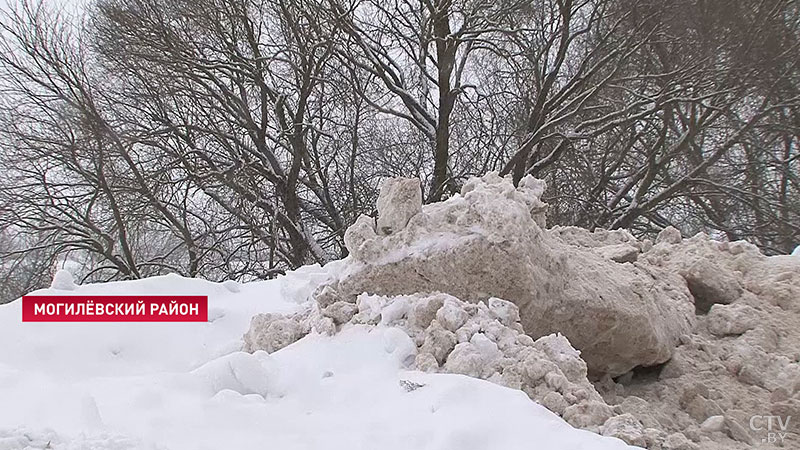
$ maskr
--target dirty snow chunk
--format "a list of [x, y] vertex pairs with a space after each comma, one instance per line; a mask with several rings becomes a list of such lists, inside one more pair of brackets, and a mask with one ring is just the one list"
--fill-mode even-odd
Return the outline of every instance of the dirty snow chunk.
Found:
[[563, 258], [562, 272], [555, 271], [541, 283], [560, 283], [560, 290], [546, 297], [519, 304], [524, 328], [535, 336], [559, 332], [565, 334], [581, 354], [591, 370], [598, 373], [607, 373], [613, 376], [622, 374], [637, 366], [651, 366], [665, 362], [671, 357], [681, 335], [689, 333], [695, 321], [694, 308], [688, 291], [678, 277], [647, 265], [618, 264], [604, 259], [592, 252], [580, 251], [576, 248], [553, 246], [549, 251]]
[[551, 391], [546, 394], [539, 402], [543, 406], [559, 415], [563, 415], [564, 411], [569, 405], [569, 404], [560, 393], [555, 391]]
[[742, 304], [735, 304], [727, 305], [715, 304], [711, 308], [708, 314], [707, 321], [708, 331], [717, 336], [734, 335], [740, 335], [753, 328], [757, 325], [758, 317], [758, 312], [753, 307]]
[[549, 206], [540, 199], [545, 191], [547, 186], [544, 180], [535, 178], [531, 175], [525, 175], [520, 182], [517, 191], [522, 193], [521, 199], [527, 204], [531, 216], [538, 226], [543, 229], [546, 227], [546, 212]]
[[441, 325], [446, 329], [453, 332], [459, 329], [468, 319], [468, 314], [457, 302], [452, 299], [447, 299], [442, 307], [436, 312], [436, 318]]
[[272, 353], [285, 347], [299, 340], [309, 332], [309, 328], [300, 321], [294, 318], [270, 313], [253, 315], [249, 329], [243, 338], [245, 343], [244, 351], [251, 351], [263, 350], [268, 353]]
[[192, 374], [202, 380], [208, 387], [213, 395], [223, 390], [228, 389], [243, 395], [250, 394], [257, 394], [265, 397], [269, 394], [279, 394], [278, 368], [270, 355], [263, 351], [258, 351], [252, 354], [243, 352], [236, 352], [211, 361], [193, 371]]
[[598, 253], [605, 258], [618, 263], [631, 263], [636, 261], [640, 252], [639, 248], [624, 242], [623, 244], [619, 244], [602, 247], [597, 248]]
[[[428, 367], [431, 369], [438, 369], [438, 366], [444, 363], [448, 356], [453, 350], [458, 341], [454, 333], [445, 329], [434, 319], [425, 331], [425, 336], [420, 351], [424, 354], [432, 355], [435, 359], [435, 366]], [[426, 365], [420, 370], [427, 370], [429, 359], [425, 357], [416, 362], [419, 366]]]
[[798, 245], [791, 254], [793, 256], [800, 257], [800, 245]]
[[679, 272], [685, 279], [689, 289], [694, 297], [696, 309], [700, 312], [705, 313], [716, 303], [729, 304], [737, 300], [741, 295], [743, 290], [735, 274], [730, 270], [721, 266], [709, 258], [699, 258], [693, 261], [689, 261], [687, 267]]
[[408, 318], [411, 326], [415, 326], [423, 329], [429, 327], [435, 319], [438, 311], [444, 304], [444, 300], [448, 297], [444, 294], [426, 296], [411, 305]]
[[563, 416], [564, 420], [574, 426], [579, 428], [598, 427], [615, 415], [612, 409], [608, 405], [601, 401], [591, 401], [572, 405], [565, 409]]
[[559, 361], [569, 359], [580, 357], [580, 351], [573, 348], [567, 338], [560, 333], [555, 333], [543, 337], [537, 340], [534, 345], [535, 347], [540, 348], [555, 360]]
[[644, 428], [641, 422], [629, 413], [609, 418], [602, 426], [602, 435], [607, 436], [615, 437], [620, 439], [631, 445], [645, 447], [647, 443], [645, 437]]
[[765, 257], [759, 254], [760, 258], [744, 257], [741, 262], [741, 270], [744, 274], [744, 284], [748, 290], [762, 298], [771, 305], [775, 305], [786, 311], [800, 312], [800, 258], [784, 255]]
[[494, 314], [503, 325], [510, 326], [520, 321], [519, 310], [513, 303], [505, 300], [493, 297], [488, 300], [489, 310]]
[[71, 291], [76, 290], [78, 287], [74, 281], [72, 273], [65, 269], [62, 269], [57, 271], [53, 278], [51, 286], [52, 289], [64, 290]]
[[555, 333], [538, 339], [534, 342], [533, 347], [541, 350], [553, 361], [557, 364], [559, 368], [570, 381], [575, 382], [580, 382], [586, 378], [588, 371], [586, 363], [581, 359], [579, 351], [572, 347], [567, 338], [559, 333]]
[[356, 305], [348, 302], [338, 301], [322, 309], [321, 312], [323, 316], [331, 318], [334, 323], [338, 325], [347, 322], [357, 313], [358, 309]]
[[683, 434], [679, 432], [671, 434], [667, 436], [662, 447], [665, 450], [694, 450], [698, 449], [698, 446], [692, 442]]
[[493, 370], [490, 364], [492, 355], [488, 354], [478, 346], [470, 342], [464, 342], [456, 345], [454, 349], [447, 358], [443, 367], [446, 372], [465, 375], [477, 378], [487, 378]]
[[682, 240], [682, 236], [679, 230], [672, 226], [668, 226], [663, 230], [659, 233], [656, 239], [656, 244], [666, 243], [667, 244], [679, 244]]
[[411, 218], [422, 211], [422, 199], [421, 188], [419, 179], [413, 178], [387, 178], [382, 182], [377, 203], [377, 232], [382, 235], [389, 235], [397, 232], [405, 228]]

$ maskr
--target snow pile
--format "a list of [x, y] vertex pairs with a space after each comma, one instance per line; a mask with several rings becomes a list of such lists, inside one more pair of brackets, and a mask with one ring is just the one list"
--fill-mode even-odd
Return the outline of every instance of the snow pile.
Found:
[[[669, 431], [681, 431], [703, 449], [716, 450], [745, 449], [770, 440], [765, 417], [773, 415], [774, 431], [783, 433], [783, 446], [796, 445], [800, 438], [800, 346], [800, 261], [790, 256], [764, 256], [753, 246], [744, 242], [716, 242], [701, 234], [688, 239], [681, 239], [662, 239], [650, 250], [640, 255], [640, 260], [680, 273], [684, 277], [698, 304], [698, 320], [693, 332], [682, 337], [681, 344], [667, 363], [651, 371], [634, 371], [612, 380], [606, 377], [597, 387], [617, 413], [631, 413], [646, 426]], [[778, 429], [777, 417], [789, 426], [784, 430]]]
[[620, 450], [628, 448], [622, 441], [577, 430], [518, 391], [462, 375], [428, 374], [406, 368], [416, 348], [411, 338], [398, 328], [355, 324], [333, 336], [313, 333], [276, 352], [243, 353], [241, 337], [254, 315], [262, 313], [284, 316], [309, 308], [305, 300], [318, 283], [328, 278], [331, 268], [309, 267], [272, 281], [253, 283], [214, 283], [171, 276], [134, 281], [76, 286], [75, 291], [41, 290], [34, 295], [209, 295], [209, 323], [22, 323], [19, 300], [0, 307], [0, 449], [109, 450], [199, 450], [264, 448], [349, 450], [358, 448], [454, 450], [527, 449], [535, 441], [540, 447], [555, 450], [581, 449]]
[[[800, 417], [800, 261], [793, 256], [767, 257], [747, 242], [716, 242], [702, 234], [686, 240], [676, 228], [668, 227], [653, 241], [640, 241], [625, 230], [588, 230], [572, 227], [544, 228], [543, 182], [528, 177], [516, 188], [507, 180], [491, 174], [467, 183], [461, 195], [437, 204], [420, 206], [416, 180], [392, 180], [382, 192], [378, 220], [363, 216], [346, 233], [346, 243], [352, 255], [316, 290], [312, 307], [293, 316], [267, 315], [255, 317], [245, 340], [250, 351], [279, 349], [309, 333], [331, 334], [357, 326], [393, 326], [403, 330], [415, 344], [414, 355], [403, 363], [424, 371], [459, 373], [519, 389], [574, 425], [653, 449], [742, 449], [771, 438], [749, 423], [753, 417]], [[789, 420], [784, 442], [800, 441], [798, 422]]]
[[587, 368], [579, 354], [563, 335], [548, 335], [535, 341], [523, 333], [518, 310], [514, 304], [497, 298], [475, 304], [467, 303], [446, 294], [440, 294], [388, 297], [364, 294], [359, 297], [355, 307], [346, 302], [337, 302], [321, 310], [312, 309], [289, 317], [265, 314], [254, 317], [250, 329], [244, 338], [247, 349], [251, 351], [272, 349], [290, 344], [288, 337], [298, 340], [312, 329], [332, 332], [331, 323], [339, 325], [339, 329], [360, 325], [398, 327], [408, 336], [415, 346], [408, 354], [407, 366], [428, 372], [456, 373], [483, 379], [524, 391], [532, 398], [562, 416], [573, 426], [597, 430], [614, 414], [587, 380]]
[[[490, 174], [468, 181], [460, 194], [443, 202], [420, 207], [420, 201], [418, 181], [404, 180], [385, 184], [381, 194], [379, 213], [391, 218], [392, 226], [376, 227], [375, 219], [362, 215], [346, 232], [345, 243], [352, 256], [344, 261], [340, 277], [323, 285], [314, 296], [322, 307], [342, 301], [354, 304], [358, 295], [364, 292], [380, 295], [408, 295], [420, 292], [444, 292], [466, 301], [475, 302], [494, 297], [506, 299], [518, 305], [525, 331], [535, 338], [561, 331], [579, 349], [592, 372], [619, 375], [639, 365], [654, 365], [668, 360], [681, 335], [688, 333], [693, 326], [694, 308], [688, 291], [678, 276], [649, 265], [632, 263], [642, 247], [627, 233], [609, 233], [608, 245], [587, 246], [586, 242], [597, 240], [594, 236], [580, 236], [565, 229], [551, 232], [544, 229], [546, 205], [540, 199], [545, 187], [543, 181], [527, 176], [516, 189], [509, 179]], [[384, 223], [380, 215], [376, 223]]]
[[[545, 228], [544, 182], [528, 177], [516, 188], [507, 180], [492, 174], [467, 182], [461, 195], [423, 208], [417, 180], [387, 180], [378, 203], [379, 218], [360, 217], [344, 236], [351, 257], [322, 267], [308, 266], [269, 282], [220, 284], [171, 276], [136, 281], [78, 286], [67, 271], [57, 273], [50, 288], [35, 295], [209, 295], [209, 323], [20, 323], [20, 301], [0, 306], [0, 449], [133, 449], [304, 448], [467, 449], [624, 449], [627, 443], [655, 450], [741, 450], [778, 443], [789, 449], [800, 441], [800, 260], [795, 256], [766, 257], [747, 242], [715, 242], [703, 234], [684, 240], [677, 229], [667, 228], [654, 241], [639, 241], [627, 231], [587, 230], [571, 227]], [[767, 429], [767, 417], [780, 429], [780, 442]]]
[[292, 343], [287, 341], [289, 334], [297, 341], [307, 334], [346, 332], [354, 327], [370, 326], [379, 329], [398, 329], [411, 346], [404, 346], [402, 363], [407, 367], [431, 373], [449, 373], [465, 375], [523, 391], [533, 400], [561, 416], [573, 426], [624, 440], [628, 443], [654, 449], [695, 449], [688, 438], [677, 430], [668, 433], [659, 425], [647, 427], [634, 415], [617, 410], [607, 404], [587, 378], [587, 366], [564, 335], [554, 334], [534, 340], [523, 333], [518, 309], [513, 303], [494, 298], [476, 304], [465, 302], [447, 294], [437, 293], [391, 297], [363, 294], [358, 297], [356, 304], [340, 301], [322, 308], [314, 304], [307, 310], [290, 315], [262, 314], [253, 318], [250, 329], [244, 337], [245, 348], [258, 354], [275, 347], [276, 341], [286, 346]]

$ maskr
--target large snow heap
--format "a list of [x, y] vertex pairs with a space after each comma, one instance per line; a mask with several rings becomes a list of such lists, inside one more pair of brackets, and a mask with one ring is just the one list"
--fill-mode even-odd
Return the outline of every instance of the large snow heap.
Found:
[[344, 236], [351, 257], [342, 276], [322, 289], [316, 297], [323, 309], [340, 301], [353, 303], [362, 292], [384, 295], [397, 295], [421, 292], [444, 292], [463, 300], [474, 302], [496, 297], [511, 301], [518, 306], [525, 331], [534, 338], [561, 331], [580, 350], [591, 371], [619, 375], [637, 366], [648, 366], [668, 361], [681, 335], [689, 332], [693, 326], [694, 308], [688, 291], [676, 276], [652, 266], [629, 261], [639, 251], [638, 242], [627, 232], [605, 233], [605, 245], [596, 248], [586, 247], [568, 230], [549, 232], [544, 229], [546, 205], [539, 199], [545, 188], [543, 181], [527, 176], [516, 189], [510, 181], [493, 173], [467, 182], [460, 195], [443, 202], [421, 207], [418, 180], [392, 180], [385, 184], [378, 202], [378, 220], [362, 215]]
[[515, 188], [509, 179], [490, 174], [466, 182], [461, 194], [439, 203], [422, 206], [418, 179], [387, 179], [378, 200], [378, 218], [362, 216], [347, 230], [344, 241], [351, 254], [313, 294], [312, 308], [290, 316], [267, 314], [255, 316], [244, 339], [247, 351], [276, 351], [312, 332], [331, 334], [358, 324], [397, 327], [409, 335], [417, 347], [406, 366], [424, 371], [466, 374], [518, 389], [574, 425], [653, 449], [710, 449], [749, 448], [757, 439], [747, 420], [754, 415], [770, 414], [800, 417], [800, 319], [800, 259], [791, 256], [766, 257], [747, 242], [715, 242], [702, 234], [686, 240], [670, 226], [654, 242], [640, 241], [625, 230], [588, 230], [572, 227], [545, 228], [544, 182], [528, 176]]

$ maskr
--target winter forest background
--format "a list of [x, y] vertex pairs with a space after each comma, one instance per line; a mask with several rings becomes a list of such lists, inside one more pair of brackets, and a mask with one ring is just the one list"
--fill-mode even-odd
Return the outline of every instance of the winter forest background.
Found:
[[50, 1], [15, 0], [3, 8], [0, 33], [0, 303], [48, 284], [55, 269], [68, 265], [81, 282], [137, 278], [172, 272], [213, 280], [270, 278], [285, 270], [344, 257], [343, 233], [359, 214], [371, 214], [382, 176], [420, 177], [427, 203], [454, 195], [468, 177], [496, 170], [518, 180], [527, 173], [547, 180], [548, 224], [629, 229], [646, 237], [671, 224], [690, 235], [702, 231], [729, 240], [748, 239], [768, 254], [791, 252], [800, 238], [800, 5], [786, 0], [94, 0], [77, 12]]

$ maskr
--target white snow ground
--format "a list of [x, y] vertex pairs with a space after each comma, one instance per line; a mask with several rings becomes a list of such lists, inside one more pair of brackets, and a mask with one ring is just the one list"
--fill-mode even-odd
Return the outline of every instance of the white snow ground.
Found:
[[238, 351], [252, 315], [258, 312], [290, 312], [300, 308], [317, 283], [327, 276], [324, 269], [307, 267], [274, 281], [242, 284], [227, 282], [222, 284], [170, 276], [134, 281], [81, 286], [72, 291], [48, 289], [37, 294], [174, 295], [209, 295], [209, 323], [21, 323], [20, 301], [0, 306], [0, 450], [35, 448], [70, 449], [168, 449], [172, 450], [233, 449], [456, 449], [460, 450], [527, 449], [631, 449], [621, 441], [570, 428], [563, 420], [528, 399], [524, 393], [460, 375], [428, 374], [403, 369], [403, 362], [413, 355], [414, 345], [402, 331], [392, 328], [351, 328], [332, 337], [311, 335], [272, 355], [261, 352], [250, 354]]

